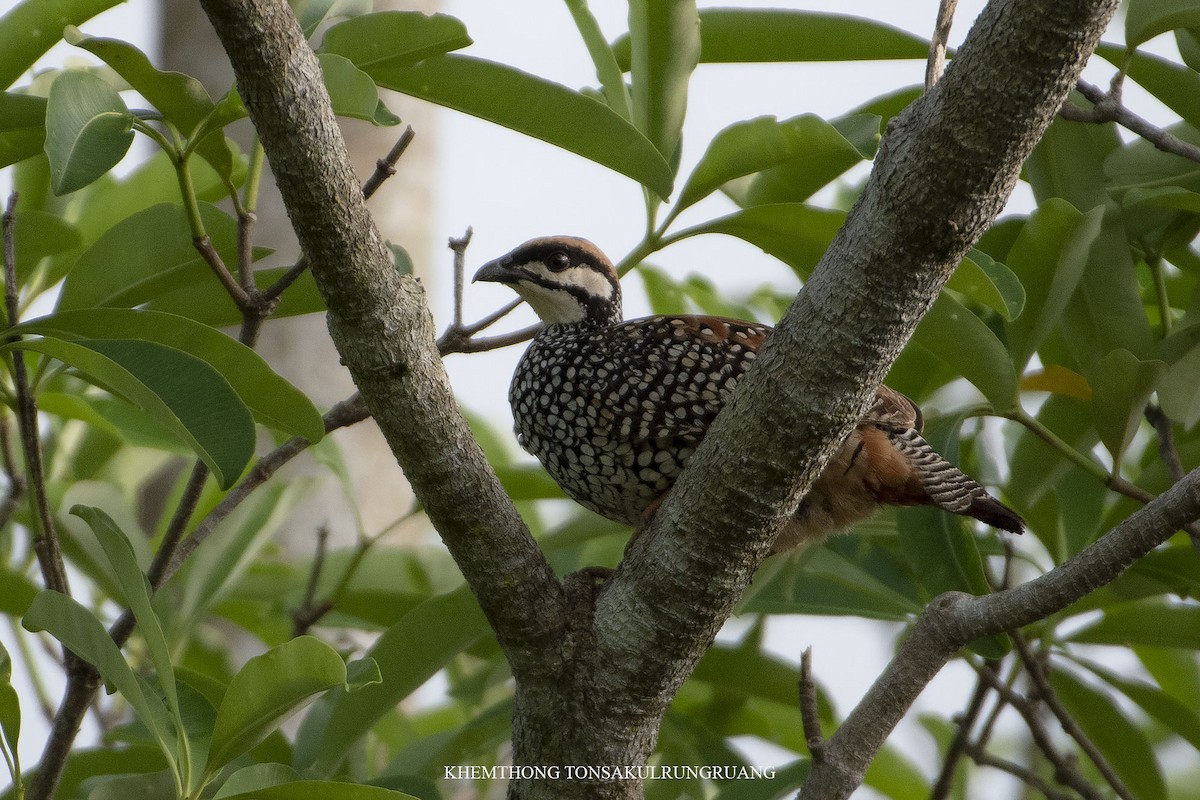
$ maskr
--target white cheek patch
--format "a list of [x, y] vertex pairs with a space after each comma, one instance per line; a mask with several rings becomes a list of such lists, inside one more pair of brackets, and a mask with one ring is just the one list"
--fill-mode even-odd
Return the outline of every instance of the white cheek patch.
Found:
[[[526, 281], [521, 282], [515, 287], [545, 323], [572, 323], [582, 321], [587, 316], [587, 309], [580, 299], [581, 294], [591, 297], [612, 298], [613, 286], [605, 276], [587, 268], [572, 268], [559, 273], [552, 272], [541, 264], [529, 264], [523, 269], [547, 285]], [[553, 284], [564, 288], [552, 288]]]
[[519, 292], [544, 322], [552, 324], [580, 322], [586, 317], [586, 310], [575, 297], [565, 290], [550, 289], [534, 283], [523, 282], [517, 286]]

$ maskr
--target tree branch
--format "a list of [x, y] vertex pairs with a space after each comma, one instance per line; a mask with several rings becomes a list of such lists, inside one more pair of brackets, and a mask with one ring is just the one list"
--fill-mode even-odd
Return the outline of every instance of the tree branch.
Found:
[[1186, 521], [1200, 515], [1200, 469], [1196, 470], [1067, 562], [1041, 576], [1009, 591], [978, 597], [955, 593], [944, 594], [929, 604], [889, 665], [828, 743], [826, 761], [815, 765], [800, 798], [845, 798], [858, 786], [872, 758], [923, 688], [961, 647], [978, 638], [1022, 627], [1057, 612], [1115, 578], [1129, 566], [1169, 538]]
[[554, 651], [565, 623], [562, 587], [496, 478], [458, 410], [434, 342], [432, 323], [421, 284], [410, 276], [398, 276], [362, 198], [322, 81], [320, 67], [288, 6], [268, 0], [202, 0], [202, 5], [230, 57], [244, 102], [273, 166], [282, 196], [329, 312], [330, 335], [420, 501], [474, 591], [519, 679], [556, 671]]
[[[862, 415], [885, 373], [960, 260], [1000, 211], [1019, 176], [1022, 163], [1057, 113], [1117, 6], [1116, 0], [1062, 4], [1051, 0], [995, 0], [987, 6], [938, 84], [891, 122], [863, 194], [813, 274], [733, 394], [649, 526], [637, 538], [597, 599], [594, 626], [600, 671], [595, 678], [597, 704], [614, 711], [596, 723], [615, 737], [660, 713], [712, 639], [807, 488]], [[831, 747], [826, 751], [833, 762], [814, 770], [808, 797], [847, 796], [882, 742], [856, 743], [852, 757]], [[641, 763], [654, 744], [649, 735], [622, 754], [628, 763]], [[846, 776], [835, 792], [819, 774]], [[876, 697], [887, 708], [895, 700]], [[838, 762], [853, 761], [848, 772]]]

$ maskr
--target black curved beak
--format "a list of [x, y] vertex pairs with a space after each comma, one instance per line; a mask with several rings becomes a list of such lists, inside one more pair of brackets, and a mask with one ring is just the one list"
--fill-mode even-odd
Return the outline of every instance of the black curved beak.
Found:
[[472, 282], [483, 281], [487, 282], [510, 283], [515, 282], [519, 277], [518, 271], [513, 268], [512, 260], [505, 258], [500, 258], [484, 264], [474, 275]]

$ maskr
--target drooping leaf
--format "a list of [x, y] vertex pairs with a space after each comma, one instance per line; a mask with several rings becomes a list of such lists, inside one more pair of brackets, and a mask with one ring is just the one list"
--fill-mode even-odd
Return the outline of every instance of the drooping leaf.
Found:
[[344, 57], [330, 53], [321, 53], [318, 57], [335, 114], [379, 124], [388, 125], [398, 124], [401, 120], [388, 112], [387, 116], [380, 118], [379, 111], [381, 103], [375, 83], [369, 76]]
[[0, 169], [44, 152], [44, 145], [46, 132], [45, 123], [47, 100], [41, 97], [4, 92], [0, 94]]
[[1013, 246], [1006, 263], [1019, 278], [1026, 292], [1027, 301], [1023, 314], [1007, 326], [1009, 349], [1018, 372], [1022, 371], [1043, 340], [1059, 322], [1085, 270], [1089, 251], [1099, 232], [1104, 209], [1098, 209], [1083, 215], [1063, 201], [1052, 199], [1043, 203], [1029, 218]]
[[677, 233], [678, 238], [706, 233], [719, 233], [737, 237], [754, 245], [787, 264], [803, 279], [808, 277], [832, 241], [845, 216], [842, 212], [812, 207], [801, 203], [783, 203], [751, 207]]
[[980, 250], [972, 250], [971, 254], [960, 263], [948, 283], [947, 288], [964, 294], [996, 311], [1009, 323], [1021, 315], [1025, 302], [1025, 291], [1016, 275], [1005, 265], [995, 260]]
[[352, 17], [330, 28], [325, 34], [318, 52], [343, 56], [360, 69], [368, 71], [379, 68], [411, 66], [422, 60], [466, 47], [472, 43], [463, 24], [456, 18], [442, 14], [427, 15], [419, 12], [401, 11], [384, 11]]
[[1054, 670], [1050, 677], [1053, 686], [1064, 706], [1119, 776], [1128, 786], [1133, 796], [1146, 800], [1167, 800], [1167, 793], [1165, 783], [1157, 759], [1144, 731], [1134, 724], [1116, 704], [1110, 694], [1096, 689], [1065, 670]]
[[44, 590], [38, 594], [22, 621], [23, 626], [30, 631], [47, 631], [82, 659], [94, 665], [106, 682], [114, 686], [131, 706], [141, 722], [149, 729], [168, 759], [175, 759], [175, 734], [169, 714], [161, 698], [143, 681], [139, 680], [99, 620], [89, 611], [72, 598], [51, 590]]
[[[177, 204], [163, 203], [139, 211], [117, 222], [94, 242], [79, 258], [64, 281], [57, 308], [61, 310], [106, 306], [135, 306], [171, 290], [185, 288], [204, 281], [217, 282], [192, 242], [192, 233], [183, 208]], [[235, 263], [237, 249], [237, 223], [228, 214], [206, 203], [201, 203], [200, 214], [213, 247], [227, 264]], [[233, 309], [233, 300], [226, 300], [227, 304]]]
[[411, 795], [382, 787], [359, 783], [352, 783], [316, 780], [300, 780], [256, 789], [240, 794], [224, 795], [225, 800], [420, 800]]
[[9, 87], [31, 68], [38, 59], [60, 40], [64, 26], [79, 25], [106, 10], [118, 4], [119, 0], [67, 0], [63, 2], [47, 2], [43, 0], [23, 0], [10, 8], [0, 19], [0, 89]]
[[179, 350], [201, 359], [223, 376], [259, 422], [286, 433], [305, 437], [313, 444], [324, 436], [324, 427], [320, 414], [305, 395], [280, 376], [253, 350], [212, 328], [182, 317], [160, 312], [114, 308], [96, 308], [61, 312], [22, 323], [13, 331], [64, 338], [144, 340]]
[[1108, 354], [1087, 377], [1092, 390], [1092, 402], [1097, 432], [1116, 462], [1120, 461], [1126, 447], [1133, 437], [1142, 418], [1147, 401], [1167, 372], [1167, 364], [1157, 360], [1141, 361], [1127, 350], [1117, 349]]
[[79, 246], [81, 239], [77, 228], [57, 215], [39, 211], [17, 211], [13, 231], [16, 271], [20, 283], [24, 286], [41, 259], [69, 251]]
[[205, 772], [210, 775], [257, 744], [294, 712], [321, 692], [346, 683], [346, 665], [336, 651], [313, 636], [300, 636], [251, 659], [234, 677], [217, 712]]
[[45, 150], [51, 167], [51, 185], [55, 194], [63, 195], [88, 185], [107, 172], [122, 159], [132, 143], [134, 136], [132, 129], [134, 118], [115, 89], [99, 77], [81, 70], [66, 70], [59, 75], [51, 86], [47, 101]]
[[645, 184], [663, 199], [671, 195], [673, 172], [651, 142], [628, 122], [605, 105], [560, 85], [492, 61], [451, 54], [429, 58], [412, 66], [398, 66], [390, 63], [374, 66], [359, 64], [379, 85], [476, 116], [568, 150]]
[[634, 124], [654, 145], [669, 164], [677, 164], [683, 124], [686, 113], [690, 77], [700, 57], [700, 21], [694, 0], [632, 0], [629, 4], [629, 20], [631, 51], [630, 61], [632, 114]]
[[598, 23], [588, 7], [587, 0], [564, 0], [579, 31], [595, 67], [608, 106], [625, 119], [632, 121], [631, 101], [624, 77], [613, 52]]
[[1195, 0], [1130, 0], [1126, 11], [1125, 28], [1126, 46], [1132, 49], [1162, 33], [1179, 28], [1193, 28], [1200, 27], [1200, 3]]
[[488, 627], [472, 593], [464, 586], [449, 593], [437, 596], [416, 607], [383, 634], [367, 654], [378, 663], [384, 681], [349, 694], [335, 693], [322, 700], [322, 705], [306, 718], [297, 740], [294, 764], [299, 767], [311, 767], [315, 774], [330, 774], [341, 763], [350, 747], [375, 724], [384, 713], [442, 668], [449, 659], [484, 636]]
[[948, 294], [942, 293], [918, 325], [911, 340], [948, 364], [978, 388], [997, 411], [1004, 412], [1013, 407], [1017, 400], [1017, 382], [1015, 368], [1004, 346], [989, 327], [977, 316]]
[[[874, 20], [849, 16], [787, 9], [755, 9], [709, 8], [701, 11], [701, 63], [838, 61], [896, 59], [925, 59], [928, 54], [928, 42], [914, 35]], [[629, 70], [630, 46], [627, 36], [614, 43], [614, 51], [623, 69]]]
[[1105, 610], [1102, 618], [1074, 632], [1067, 637], [1071, 642], [1125, 646], [1138, 645], [1184, 648], [1191, 650], [1200, 649], [1200, 606], [1146, 601], [1112, 607]]
[[149, 583], [139, 566], [136, 556], [127, 536], [102, 509], [75, 504], [69, 512], [84, 520], [92, 530], [102, 548], [124, 596], [123, 601], [133, 611], [140, 632], [145, 640], [169, 709], [180, 722], [179, 701], [176, 689], [172, 660], [160, 621], [151, 604]]
[[1160, 722], [1179, 735], [1196, 749], [1200, 751], [1200, 716], [1197, 711], [1158, 687], [1146, 682], [1126, 677], [1097, 663], [1085, 661], [1083, 665], [1123, 694]]
[[91, 380], [123, 397], [152, 415], [188, 444], [209, 467], [221, 488], [228, 488], [242, 472], [254, 451], [254, 427], [250, 413], [224, 378], [205, 362], [184, 352], [152, 342], [122, 339], [86, 339], [72, 342], [51, 337], [8, 344], [3, 349], [19, 348], [43, 353], [74, 367]]

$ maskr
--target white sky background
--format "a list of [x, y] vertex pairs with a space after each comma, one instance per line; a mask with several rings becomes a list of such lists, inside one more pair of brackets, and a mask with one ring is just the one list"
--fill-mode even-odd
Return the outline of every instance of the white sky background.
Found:
[[[491, 124], [450, 111], [441, 111], [436, 126], [438, 163], [431, 237], [438, 244], [472, 226], [475, 235], [468, 253], [468, 277], [480, 265], [532, 236], [570, 233], [590, 238], [617, 260], [638, 241], [645, 224], [641, 190], [631, 180], [565, 152]], [[680, 176], [686, 176], [716, 132], [736, 121], [770, 113], [782, 119], [808, 111], [830, 119], [881, 93], [923, 81], [924, 62], [897, 61], [846, 64], [756, 65], [701, 65], [693, 77]], [[497, 60], [572, 87], [596, 85], [593, 67], [562, 0], [445, 0], [442, 11], [462, 19], [475, 42], [466, 53]], [[815, 671], [843, 715], [850, 710], [886, 664], [897, 627], [852, 618], [790, 617], [771, 621], [768, 648], [793, 664], [804, 647], [813, 645]], [[722, 288], [751, 289], [768, 280], [793, 289], [798, 286], [789, 269], [747, 244], [729, 237], [707, 236], [676, 244], [651, 260], [677, 276], [699, 271]], [[470, 409], [491, 418], [502, 432], [511, 424], [506, 399], [508, 381], [522, 347], [492, 353], [448, 358], [446, 363], [459, 396]], [[929, 37], [936, 16], [937, 0], [889, 0], [782, 2], [731, 0], [714, 3], [701, 1], [701, 5], [801, 8], [865, 16]], [[951, 715], [964, 705], [973, 677], [963, 664], [952, 664], [932, 683], [891, 741], [928, 769], [937, 762], [930, 738], [913, 720], [922, 710]], [[84, 26], [84, 32], [129, 38], [146, 48], [157, 10], [150, 0], [133, 0]], [[439, 330], [450, 319], [450, 253], [434, 247], [432, 263], [417, 265], [429, 282]], [[465, 319], [471, 322], [512, 299], [504, 287], [481, 285], [467, 287]], [[35, 764], [47, 730], [31, 701], [25, 710], [21, 754], [25, 765]], [[610, 39], [625, 30], [626, 3], [621, 0], [592, 0], [592, 9]], [[956, 15], [950, 46], [958, 45], [984, 4], [982, 0], [961, 0]], [[677, 225], [713, 218], [734, 210], [729, 202], [714, 196], [686, 212]], [[647, 313], [638, 278], [626, 281], [627, 316]], [[524, 307], [491, 332], [510, 330], [533, 322], [532, 313]], [[1126, 100], [1155, 120], [1155, 108], [1132, 86]], [[1105, 86], [1111, 70], [1103, 63], [1090, 67], [1088, 79]], [[1032, 204], [1027, 187], [1019, 187], [1013, 208], [1026, 211]], [[785, 754], [756, 747], [753, 757], [779, 764]], [[7, 10], [13, 0], [0, 0], [0, 11]], [[743, 629], [735, 619], [726, 633]], [[1119, 26], [1106, 39], [1120, 40]], [[865, 788], [856, 797], [875, 796]]]

